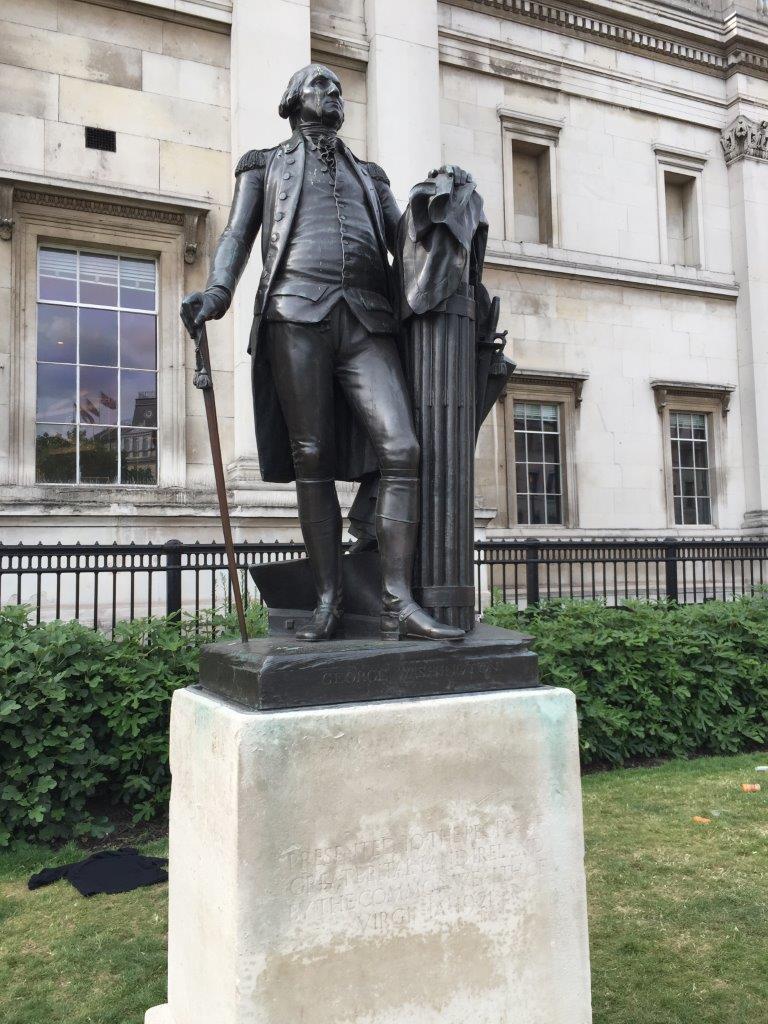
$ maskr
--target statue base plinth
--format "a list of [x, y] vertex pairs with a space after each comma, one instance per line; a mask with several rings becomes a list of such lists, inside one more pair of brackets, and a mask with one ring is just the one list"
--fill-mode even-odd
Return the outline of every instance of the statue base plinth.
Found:
[[[538, 658], [529, 648], [531, 637], [482, 624], [461, 642], [405, 641], [382, 640], [371, 637], [372, 619], [345, 617], [346, 639], [315, 643], [296, 641], [289, 630], [244, 644], [239, 641], [225, 641], [206, 646], [201, 653], [199, 688], [253, 710], [272, 710], [534, 687], [538, 685]], [[271, 633], [277, 623], [297, 629], [307, 617], [306, 611], [270, 612]]]
[[[168, 1004], [148, 1011], [145, 1024], [503, 1024], [590, 1024], [591, 1013], [579, 765], [575, 700], [568, 690], [536, 688], [261, 712], [243, 708], [195, 687], [174, 694], [171, 724], [170, 903]], [[314, 645], [319, 662], [331, 645]]]

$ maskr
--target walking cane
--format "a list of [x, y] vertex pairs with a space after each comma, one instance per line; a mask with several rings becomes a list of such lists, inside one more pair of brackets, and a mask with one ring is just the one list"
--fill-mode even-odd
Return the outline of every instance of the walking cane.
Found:
[[214, 392], [212, 378], [206, 324], [202, 323], [195, 336], [196, 358], [196, 367], [193, 382], [194, 386], [203, 392], [219, 508], [223, 531], [229, 576], [235, 602], [240, 633], [243, 643], [248, 642], [248, 637], [241, 591], [236, 562], [222, 458]]

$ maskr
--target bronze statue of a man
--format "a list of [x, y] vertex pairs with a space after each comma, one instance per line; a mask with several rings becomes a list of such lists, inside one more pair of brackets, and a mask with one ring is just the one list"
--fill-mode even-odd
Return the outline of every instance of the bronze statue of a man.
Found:
[[182, 318], [193, 335], [205, 321], [223, 317], [261, 227], [263, 266], [250, 341], [257, 440], [262, 476], [268, 482], [296, 481], [299, 519], [318, 597], [313, 618], [295, 636], [312, 641], [332, 639], [342, 623], [341, 518], [334, 480], [360, 480], [379, 470], [381, 475], [376, 508], [376, 529], [382, 569], [382, 636], [458, 641], [465, 633], [435, 621], [413, 599], [411, 579], [418, 524], [419, 450], [406, 386], [395, 342], [397, 297], [387, 253], [393, 252], [400, 213], [385, 173], [377, 165], [359, 160], [337, 136], [345, 115], [338, 76], [324, 66], [312, 63], [293, 75], [278, 110], [294, 129], [290, 139], [273, 148], [247, 152], [236, 167], [236, 186], [228, 224], [219, 241], [206, 288], [183, 299]]

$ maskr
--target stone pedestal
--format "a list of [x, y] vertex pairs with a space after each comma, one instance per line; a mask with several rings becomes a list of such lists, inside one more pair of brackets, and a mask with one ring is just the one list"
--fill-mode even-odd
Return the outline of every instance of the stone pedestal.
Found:
[[169, 969], [169, 1003], [148, 1012], [145, 1024], [575, 1024], [591, 1021], [580, 782], [574, 697], [566, 690], [537, 688], [271, 711], [250, 711], [196, 687], [175, 694], [172, 714]]

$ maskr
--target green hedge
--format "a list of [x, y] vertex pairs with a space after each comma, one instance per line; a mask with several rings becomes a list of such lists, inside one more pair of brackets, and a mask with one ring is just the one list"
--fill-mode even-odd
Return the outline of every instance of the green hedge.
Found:
[[[156, 619], [119, 624], [112, 638], [71, 621], [31, 625], [29, 608], [0, 608], [0, 847], [16, 839], [52, 841], [61, 838], [104, 835], [109, 829], [108, 821], [92, 812], [96, 802], [129, 806], [134, 821], [149, 820], [165, 807], [168, 797], [168, 721], [172, 691], [195, 680], [200, 645], [235, 628], [230, 617], [215, 615], [178, 622]], [[249, 611], [249, 633], [254, 636], [265, 631], [262, 609], [254, 605]]]
[[[220, 617], [174, 622], [158, 619], [120, 625], [112, 638], [69, 621], [32, 626], [26, 609], [0, 609], [0, 847], [16, 839], [43, 840], [105, 834], [109, 821], [93, 813], [94, 804], [127, 805], [135, 821], [149, 820], [165, 808], [169, 786], [167, 737], [172, 691], [195, 680], [199, 648], [213, 636], [233, 629], [233, 621]], [[544, 684], [568, 687], [578, 698], [583, 763], [621, 764], [632, 760], [706, 753], [727, 754], [768, 745], [768, 600], [761, 597], [699, 606], [631, 605], [615, 610], [591, 602], [553, 603], [524, 613], [509, 605], [497, 605], [485, 612], [486, 621], [534, 634]], [[264, 617], [258, 607], [251, 609], [251, 634], [264, 633]]]
[[484, 613], [487, 622], [533, 634], [539, 658], [542, 683], [570, 688], [577, 696], [583, 764], [619, 765], [633, 760], [697, 754], [730, 754], [768, 745], [768, 599], [761, 597], [691, 606], [630, 603], [616, 610], [593, 602], [555, 602], [521, 613], [512, 605], [495, 605]]

